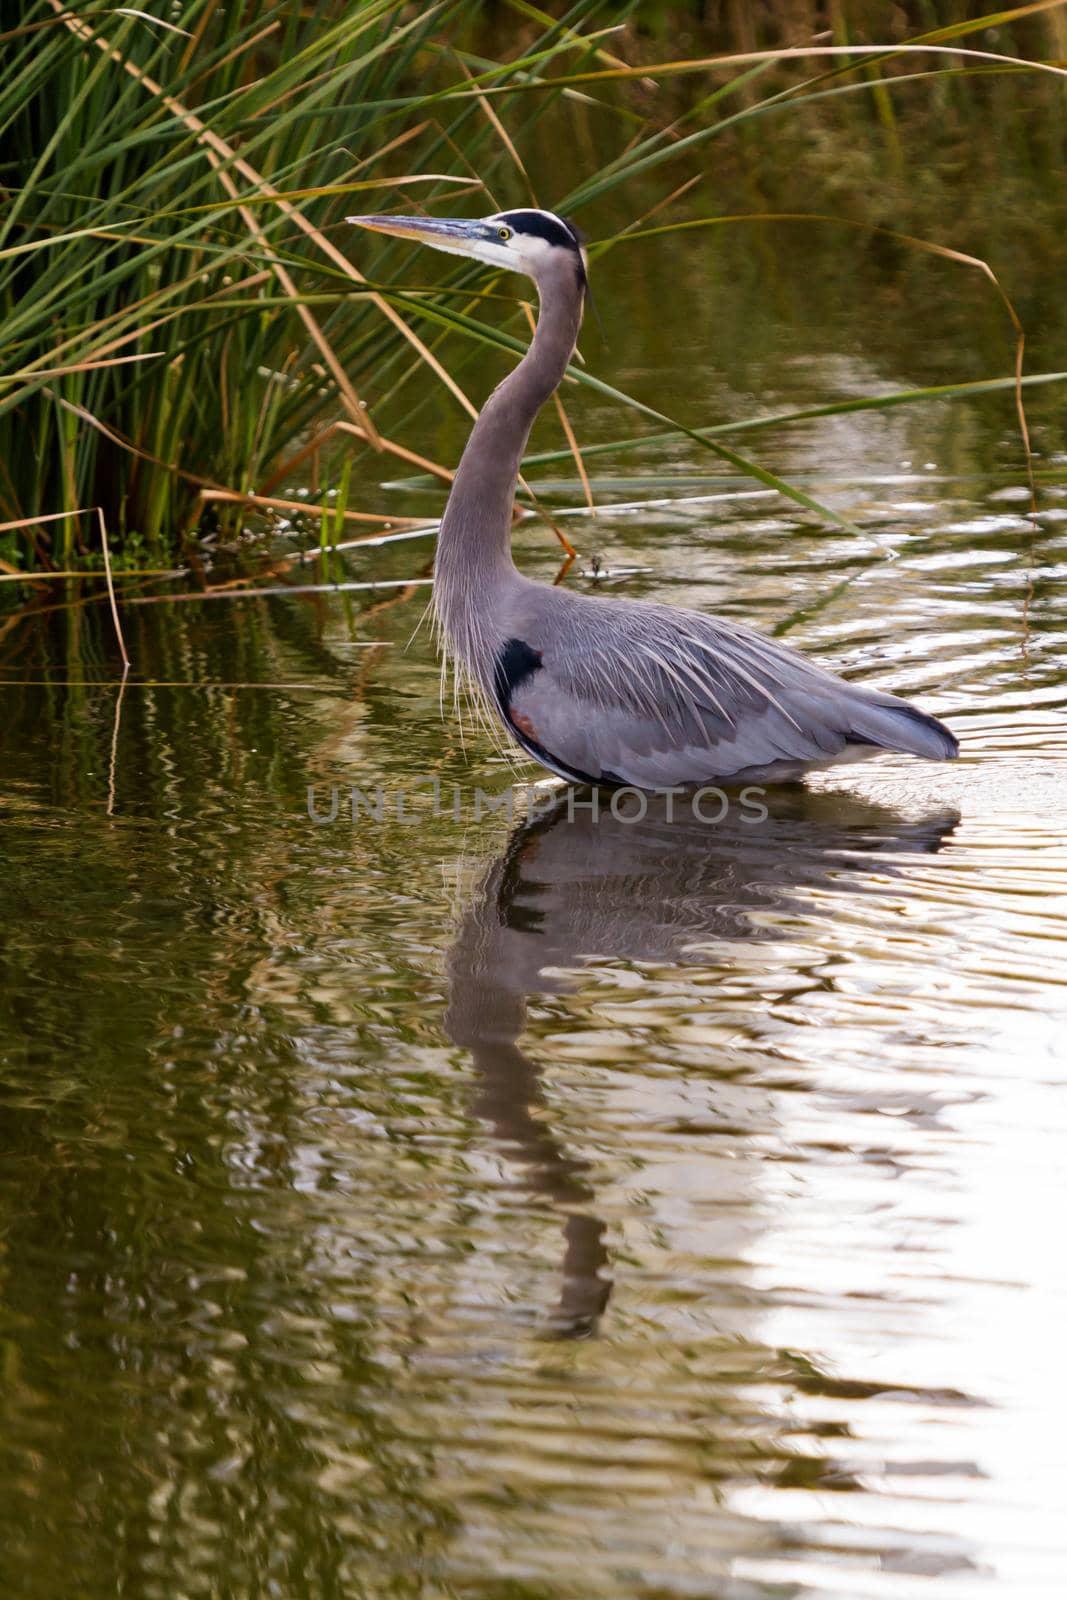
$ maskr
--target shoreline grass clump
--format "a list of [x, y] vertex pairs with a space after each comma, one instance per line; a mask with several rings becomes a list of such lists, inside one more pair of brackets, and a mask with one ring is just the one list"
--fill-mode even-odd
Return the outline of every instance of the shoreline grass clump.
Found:
[[[448, 41], [477, 11], [471, 1], [420, 8], [374, 0], [306, 8], [282, 2], [236, 7], [200, 0], [150, 14], [37, 0], [0, 43], [0, 124], [4, 152], [0, 224], [0, 523], [84, 505], [103, 507], [115, 540], [132, 531], [152, 540], [178, 529], [200, 487], [251, 490], [325, 409], [341, 417], [373, 447], [381, 441], [350, 372], [373, 369], [379, 352], [406, 334], [405, 318], [365, 284], [330, 236], [340, 216], [364, 190], [386, 205], [395, 186], [412, 195], [472, 185], [451, 177], [450, 124], [471, 120], [470, 101], [420, 126], [413, 120], [421, 102], [462, 79]], [[36, 551], [67, 562], [92, 538], [86, 519], [70, 517], [58, 536], [30, 529]], [[423, 158], [437, 157], [441, 178], [427, 177]]]
[[[507, 0], [488, 17], [475, 0], [416, 7], [389, 0], [336, 0], [311, 8], [276, 0], [235, 7], [208, 0], [123, 11], [80, 0], [33, 0], [0, 40], [0, 559], [7, 571], [91, 565], [103, 524], [117, 553], [128, 539], [149, 563], [204, 513], [221, 518], [285, 490], [287, 472], [327, 468], [349, 501], [351, 452], [370, 448], [446, 478], [447, 472], [394, 435], [442, 385], [469, 415], [473, 408], [455, 374], [480, 346], [508, 352], [527, 337], [523, 312], [514, 301], [513, 333], [503, 335], [480, 310], [488, 288], [456, 268], [427, 299], [398, 266], [399, 282], [368, 283], [347, 254], [346, 211], [425, 203], [478, 209], [535, 199], [562, 138], [588, 138], [590, 168], [570, 195], [543, 193], [545, 204], [602, 207], [625, 195], [626, 230], [652, 235], [719, 221], [756, 221], [776, 208], [768, 194], [748, 217], [715, 218], [700, 179], [728, 151], [742, 171], [767, 131], [790, 125], [817, 132], [838, 118], [852, 142], [861, 117], [891, 181], [900, 182], [902, 130], [897, 95], [992, 94], [1043, 74], [1049, 97], [1062, 95], [1067, 76], [1054, 62], [1020, 59], [1010, 27], [1039, 28], [1049, 4], [963, 20], [947, 5], [941, 26], [880, 44], [863, 37], [871, 6], [836, 6], [832, 35], [818, 32], [819, 6], [794, 40], [771, 1], [753, 9], [754, 28], [737, 37], [701, 28], [691, 8], [580, 1], [551, 15], [526, 0]], [[699, 418], [700, 428], [677, 424], [682, 436], [818, 514], [834, 515], [717, 438], [755, 419]], [[674, 420], [585, 373], [581, 380], [660, 425]], [[872, 218], [813, 216], [795, 222], [871, 224]], [[672, 28], [685, 40], [685, 58], [671, 57]]]

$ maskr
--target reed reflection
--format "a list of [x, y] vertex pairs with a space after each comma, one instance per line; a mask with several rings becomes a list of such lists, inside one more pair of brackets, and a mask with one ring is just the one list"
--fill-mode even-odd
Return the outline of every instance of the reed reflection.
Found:
[[793, 786], [766, 791], [767, 816], [760, 822], [736, 804], [715, 827], [697, 820], [689, 808], [653, 799], [640, 821], [568, 807], [565, 798], [549, 813], [519, 827], [484, 876], [448, 953], [450, 987], [445, 1029], [452, 1041], [469, 1051], [480, 1082], [473, 1110], [491, 1128], [494, 1141], [521, 1172], [514, 1184], [564, 1213], [560, 1292], [546, 1329], [562, 1338], [594, 1333], [610, 1298], [609, 1254], [589, 1161], [569, 1153], [546, 1119], [541, 1065], [519, 1046], [532, 994], [564, 994], [576, 987], [583, 964], [591, 958], [720, 967], [725, 943], [781, 938], [788, 916], [812, 911], [821, 891], [870, 892], [874, 867], [881, 881], [896, 869], [892, 858], [938, 852], [959, 820], [950, 808], [910, 817], [844, 792], [813, 792]]

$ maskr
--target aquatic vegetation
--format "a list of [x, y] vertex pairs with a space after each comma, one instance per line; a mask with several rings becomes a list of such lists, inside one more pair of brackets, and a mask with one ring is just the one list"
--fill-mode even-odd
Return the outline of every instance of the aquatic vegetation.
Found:
[[[595, 222], [599, 251], [649, 252], [679, 229], [757, 223], [790, 207], [767, 141], [784, 138], [809, 172], [823, 172], [824, 214], [795, 217], [807, 231], [852, 225], [839, 249], [903, 253], [962, 245], [946, 216], [947, 174], [908, 167], [909, 109], [934, 102], [988, 167], [990, 115], [1023, 187], [1028, 161], [1063, 147], [1063, 71], [1053, 64], [1059, 15], [1042, 5], [974, 20], [947, 14], [933, 32], [901, 32], [881, 41], [870, 5], [837, 6], [832, 36], [770, 5], [755, 8], [741, 33], [701, 26], [690, 10], [580, 0], [559, 17], [513, 0], [489, 23], [470, 0], [416, 11], [390, 0], [300, 8], [286, 2], [234, 7], [196, 0], [159, 14], [37, 0], [0, 40], [0, 126], [4, 140], [0, 241], [0, 554], [8, 571], [85, 566], [100, 537], [87, 509], [101, 507], [116, 552], [134, 531], [153, 546], [290, 498], [294, 474], [341, 495], [317, 528], [325, 546], [344, 522], [378, 514], [354, 489], [352, 455], [368, 454], [356, 475], [364, 491], [402, 461], [443, 478], [452, 440], [429, 460], [422, 439], [427, 405], [446, 392], [458, 427], [471, 412], [464, 362], [523, 342], [526, 324], [512, 285], [475, 285], [463, 266], [426, 286], [395, 252], [355, 257], [343, 213], [401, 203], [482, 206], [523, 200], [557, 180], [559, 149], [582, 147], [585, 176], [569, 193], [544, 197]], [[779, 490], [828, 521], [837, 515], [809, 492], [770, 473], [731, 436], [760, 417], [700, 417], [698, 430], [585, 371], [576, 378], [621, 409], [633, 408], [677, 437], [700, 437], [710, 457]], [[984, 380], [1009, 382], [1013, 334], [992, 283], [987, 297], [995, 368], [943, 375], [928, 385], [949, 398]], [[840, 405], [909, 403], [905, 390], [841, 398]], [[713, 152], [717, 185], [749, 201], [726, 209], [704, 182]], [[1022, 129], [1003, 115], [1005, 94], [1037, 111]], [[940, 202], [939, 240], [909, 237]], [[508, 295], [512, 332], [485, 298]], [[955, 258], [953, 271], [984, 264]]]

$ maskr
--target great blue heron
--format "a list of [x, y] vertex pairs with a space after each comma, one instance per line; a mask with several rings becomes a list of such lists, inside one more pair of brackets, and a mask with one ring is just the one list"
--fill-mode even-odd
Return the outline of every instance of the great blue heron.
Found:
[[486, 402], [464, 449], [440, 527], [435, 564], [434, 609], [447, 654], [499, 714], [517, 744], [554, 773], [584, 785], [661, 790], [724, 782], [794, 779], [811, 770], [892, 750], [939, 761], [957, 756], [959, 742], [941, 722], [899, 698], [845, 682], [810, 660], [735, 623], [688, 610], [641, 601], [593, 597], [532, 581], [515, 569], [510, 546], [511, 511], [522, 456], [535, 416], [560, 384], [575, 349], [587, 290], [587, 260], [578, 235], [570, 223], [546, 210], [520, 209], [471, 220], [381, 215], [349, 218], [350, 222], [528, 275], [538, 287], [540, 312], [531, 348]]

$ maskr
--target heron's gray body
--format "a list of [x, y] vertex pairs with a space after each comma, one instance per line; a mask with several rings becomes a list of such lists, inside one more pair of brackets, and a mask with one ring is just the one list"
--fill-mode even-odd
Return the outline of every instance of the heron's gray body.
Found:
[[500, 587], [494, 682], [486, 683], [488, 661], [477, 672], [516, 741], [552, 770], [575, 781], [656, 789], [712, 783], [794, 779], [810, 770], [892, 749], [940, 760], [955, 755], [955, 741], [939, 723], [899, 699], [848, 684], [802, 656], [747, 629], [696, 612], [626, 600], [602, 601], [533, 583], [517, 574]]
[[433, 604], [446, 651], [499, 715], [512, 738], [550, 770], [573, 781], [654, 790], [717, 783], [791, 779], [821, 767], [891, 750], [942, 761], [958, 754], [957, 740], [943, 724], [899, 698], [845, 682], [802, 655], [732, 622], [669, 606], [583, 595], [532, 581], [516, 571], [509, 548], [512, 504], [522, 455], [533, 420], [561, 381], [576, 346], [585, 296], [584, 262], [573, 229], [547, 212], [509, 212], [476, 224], [393, 218], [353, 219], [499, 264], [514, 242], [516, 260], [502, 262], [535, 278], [542, 311], [527, 355], [486, 402], [463, 453], [439, 532]]

